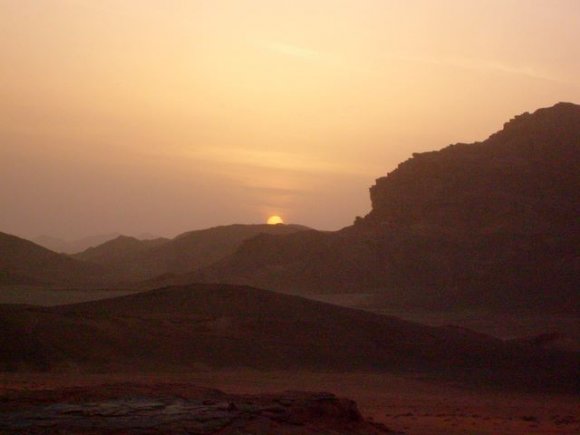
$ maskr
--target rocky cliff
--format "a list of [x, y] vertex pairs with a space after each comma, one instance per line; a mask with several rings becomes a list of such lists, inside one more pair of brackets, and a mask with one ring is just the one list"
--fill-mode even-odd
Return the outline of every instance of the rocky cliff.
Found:
[[386, 176], [378, 179], [371, 189], [372, 212], [360, 223], [388, 226], [398, 226], [458, 231], [495, 232], [505, 230], [521, 233], [557, 233], [561, 231], [576, 230], [580, 208], [577, 195], [580, 190], [580, 106], [568, 103], [560, 103], [552, 107], [518, 116], [506, 123], [502, 129], [483, 142], [451, 145], [439, 151], [416, 154]]

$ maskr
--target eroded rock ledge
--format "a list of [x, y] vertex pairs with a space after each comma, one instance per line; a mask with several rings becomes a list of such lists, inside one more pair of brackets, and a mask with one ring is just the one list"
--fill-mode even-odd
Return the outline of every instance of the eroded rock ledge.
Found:
[[115, 384], [95, 387], [83, 387], [10, 394], [2, 398], [0, 406], [0, 433], [10, 433], [43, 434], [47, 433], [88, 434], [149, 434], [153, 433], [224, 434], [376, 434], [393, 433], [381, 424], [366, 421], [361, 415], [354, 401], [326, 393], [297, 392], [289, 391], [280, 394], [240, 395], [227, 394], [218, 390], [201, 388], [183, 384], [159, 385]]

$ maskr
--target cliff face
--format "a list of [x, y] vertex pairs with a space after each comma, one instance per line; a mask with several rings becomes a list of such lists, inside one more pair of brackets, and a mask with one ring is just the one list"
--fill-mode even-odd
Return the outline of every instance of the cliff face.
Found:
[[416, 154], [385, 177], [379, 178], [370, 190], [372, 210], [361, 223], [375, 226], [414, 227], [418, 229], [489, 232], [506, 231], [522, 233], [551, 233], [576, 226], [580, 210], [580, 202], [576, 197], [580, 189], [580, 106], [568, 103], [560, 103], [553, 107], [518, 116], [505, 124], [503, 129], [483, 142], [451, 145], [439, 151]]
[[434, 293], [441, 303], [459, 301], [507, 306], [577, 306], [578, 300], [574, 287], [580, 276], [580, 264], [577, 253], [580, 240], [580, 105], [560, 103], [552, 107], [517, 116], [505, 124], [502, 129], [483, 142], [451, 145], [439, 151], [416, 154], [385, 177], [379, 178], [371, 189], [372, 211], [354, 227], [371, 234], [378, 247], [378, 255], [387, 259], [379, 270], [384, 273], [379, 280], [389, 287], [405, 288], [407, 296], [417, 292], [411, 299], [426, 298]]

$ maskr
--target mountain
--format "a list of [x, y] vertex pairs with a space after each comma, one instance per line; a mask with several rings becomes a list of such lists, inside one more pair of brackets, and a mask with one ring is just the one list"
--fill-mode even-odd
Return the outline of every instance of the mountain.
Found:
[[46, 308], [0, 304], [0, 324], [4, 333], [0, 336], [0, 370], [101, 370], [114, 371], [150, 369], [189, 370], [196, 367], [250, 367], [262, 369], [299, 369], [333, 371], [369, 370], [383, 372], [427, 372], [441, 376], [451, 375], [456, 379], [483, 379], [517, 383], [528, 386], [563, 386], [575, 373], [579, 355], [546, 350], [527, 344], [507, 342], [459, 328], [426, 326], [390, 317], [249, 287], [199, 284], [179, 287], [170, 287], [132, 295], [85, 303]]
[[579, 229], [580, 202], [576, 196], [580, 189], [580, 106], [561, 102], [553, 107], [519, 115], [504, 125], [503, 129], [481, 143], [452, 145], [439, 151], [416, 154], [385, 177], [379, 178], [371, 189], [372, 212], [362, 221], [366, 224], [416, 228], [425, 230], [434, 229], [488, 233], [507, 232], [521, 234], [559, 233]]
[[77, 259], [97, 263], [112, 269], [117, 279], [123, 281], [152, 279], [160, 275], [186, 273], [211, 264], [234, 253], [241, 243], [261, 234], [284, 235], [306, 230], [309, 228], [298, 225], [244, 225], [238, 224], [217, 227], [183, 233], [171, 240], [163, 239], [157, 239], [141, 241], [128, 237], [119, 237], [104, 244], [75, 255]]
[[61, 253], [72, 254], [78, 253], [90, 248], [101, 244], [120, 236], [119, 232], [118, 233], [104, 234], [85, 237], [77, 240], [69, 241], [54, 237], [45, 235], [32, 239], [33, 242], [50, 250]]
[[71, 253], [70, 251], [69, 242], [63, 239], [51, 236], [46, 235], [42, 235], [31, 239], [32, 242], [45, 248], [58, 253]]
[[73, 259], [63, 254], [58, 254], [27, 240], [15, 236], [0, 232], [0, 284], [43, 284], [72, 285], [97, 281], [103, 269], [98, 266]]
[[152, 249], [162, 245], [170, 240], [163, 238], [158, 238], [147, 240], [140, 240], [136, 238], [127, 236], [118, 236], [118, 237], [95, 247], [89, 248], [73, 257], [85, 261], [113, 267], [119, 266], [124, 268], [130, 262], [140, 255]]
[[580, 276], [580, 265], [577, 254], [580, 240], [580, 106], [569, 103], [560, 104], [518, 116], [505, 124], [503, 129], [482, 142], [451, 145], [439, 151], [415, 154], [370, 188], [372, 209], [367, 216], [355, 219], [355, 225], [333, 233], [306, 232], [281, 236], [263, 236], [246, 241], [236, 253], [211, 266], [182, 278], [182, 282], [203, 280], [254, 285], [293, 293], [348, 292], [383, 291], [393, 302], [424, 306], [481, 305], [506, 309], [521, 307], [537, 310], [552, 309], [578, 312], [579, 300], [576, 286]]

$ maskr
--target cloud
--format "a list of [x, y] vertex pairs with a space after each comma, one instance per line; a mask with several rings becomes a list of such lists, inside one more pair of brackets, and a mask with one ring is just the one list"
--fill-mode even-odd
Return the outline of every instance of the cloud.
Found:
[[349, 164], [317, 158], [311, 155], [306, 156], [301, 154], [279, 151], [220, 147], [211, 147], [186, 153], [196, 159], [226, 164], [267, 169], [275, 169], [283, 171], [292, 171], [312, 173], [327, 173], [358, 174], [365, 173], [361, 169]]
[[312, 62], [325, 67], [341, 70], [356, 72], [366, 74], [370, 74], [374, 72], [361, 66], [359, 62], [339, 54], [323, 51], [316, 50], [283, 42], [271, 40], [268, 41], [260, 40], [255, 43], [259, 47], [273, 53], [290, 57], [300, 60]]
[[508, 64], [495, 60], [477, 58], [459, 57], [444, 57], [440, 58], [421, 56], [406, 55], [396, 57], [404, 61], [430, 64], [435, 65], [448, 66], [456, 68], [475, 70], [521, 76], [533, 79], [548, 81], [566, 84], [572, 84], [559, 78], [548, 75], [528, 66], [516, 66]]

